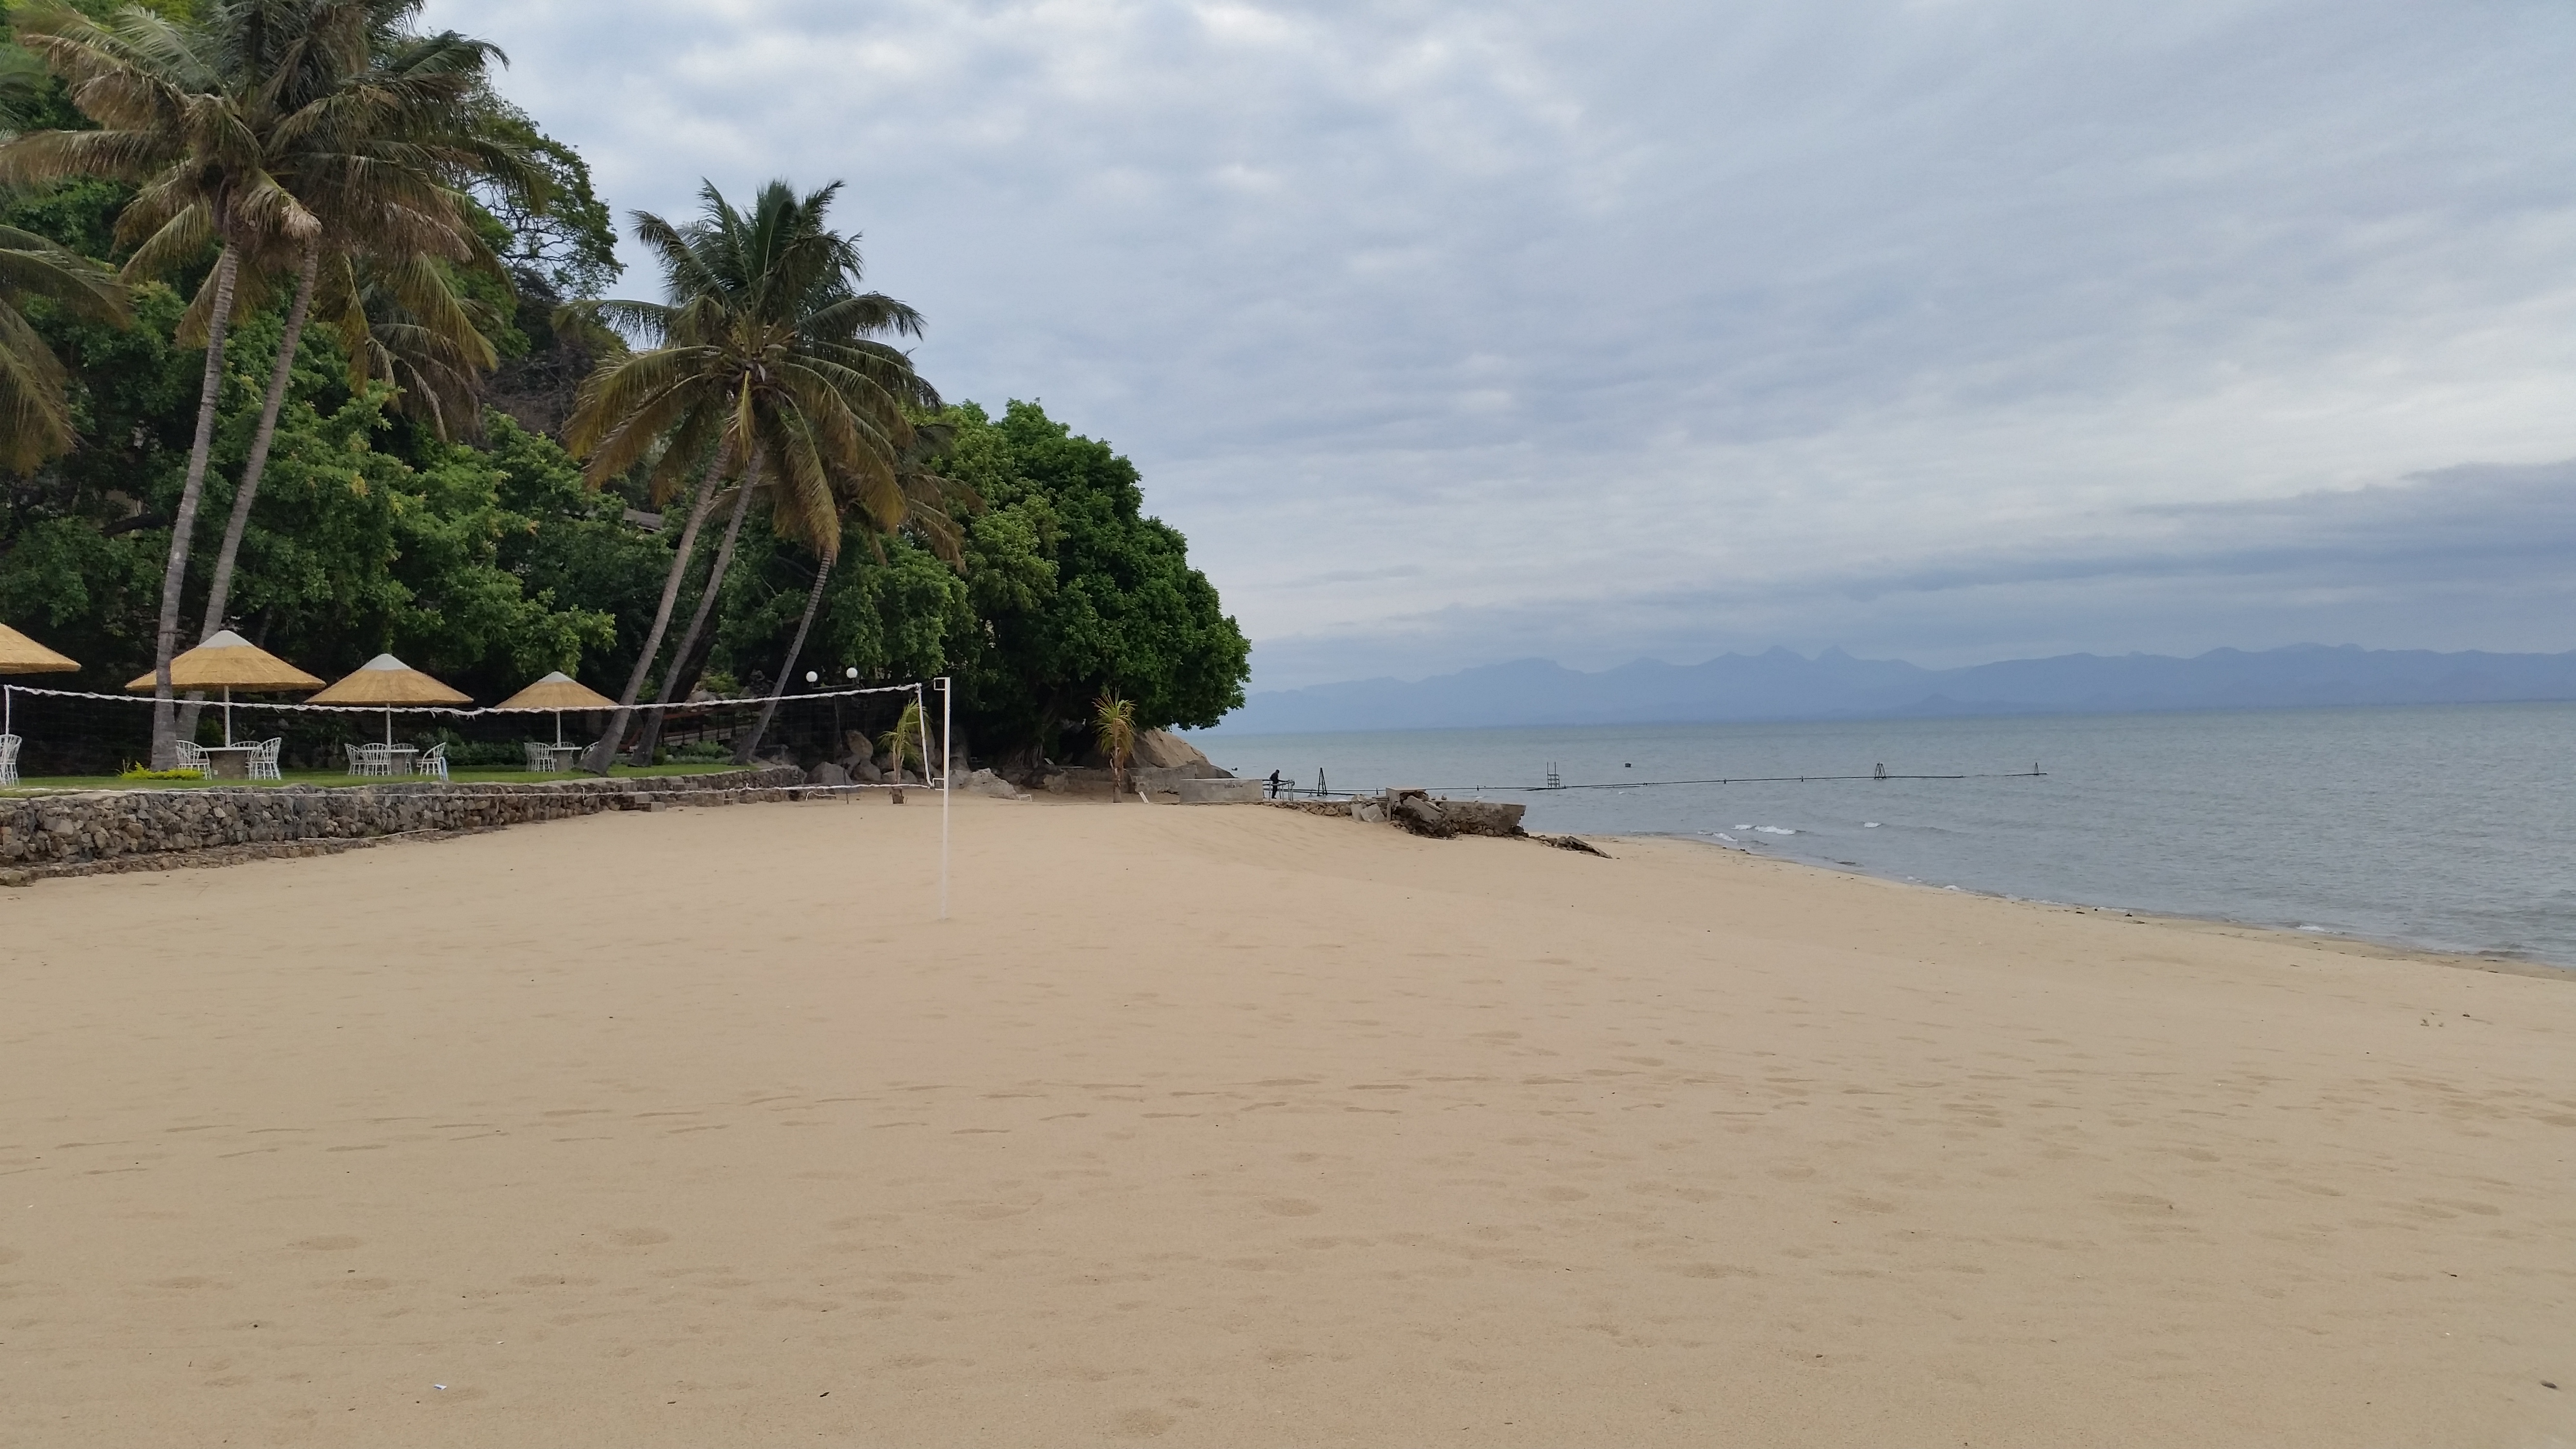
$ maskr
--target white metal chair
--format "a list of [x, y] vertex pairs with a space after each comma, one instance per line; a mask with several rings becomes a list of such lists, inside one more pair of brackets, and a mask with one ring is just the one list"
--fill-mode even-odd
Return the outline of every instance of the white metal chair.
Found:
[[0, 734], [0, 786], [15, 785], [18, 781], [17, 760], [23, 740], [13, 734]]
[[175, 741], [174, 746], [176, 768], [193, 769], [206, 776], [212, 776], [212, 768], [205, 748], [190, 741]]
[[555, 770], [553, 747], [542, 742], [524, 741], [523, 746], [527, 771], [549, 773]]
[[415, 774], [435, 777], [443, 782], [448, 779], [448, 766], [445, 756], [446, 742], [442, 741], [418, 755], [413, 766]]
[[283, 741], [281, 736], [256, 743], [247, 763], [247, 778], [263, 780], [282, 780], [280, 761]]
[[344, 744], [347, 760], [347, 774], [354, 777], [364, 775], [365, 769], [360, 746], [353, 744]]
[[356, 776], [371, 777], [391, 776], [394, 772], [394, 756], [389, 746], [371, 744], [346, 746], [349, 758], [349, 773]]

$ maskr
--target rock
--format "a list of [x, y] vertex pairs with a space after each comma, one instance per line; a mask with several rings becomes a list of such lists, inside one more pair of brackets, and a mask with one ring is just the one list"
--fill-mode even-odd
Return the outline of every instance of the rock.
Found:
[[996, 775], [990, 769], [977, 769], [964, 779], [962, 787], [966, 793], [1001, 799], [1024, 800], [1030, 798], [1017, 787]]
[[1384, 807], [1378, 803], [1359, 800], [1353, 800], [1350, 807], [1352, 816], [1360, 822], [1371, 824], [1384, 823], [1388, 818]]
[[871, 759], [860, 757], [847, 763], [846, 768], [851, 778], [862, 783], [875, 784], [883, 782], [883, 774]]
[[1259, 803], [1264, 797], [1266, 783], [1256, 779], [1200, 779], [1186, 778], [1175, 781], [1173, 786], [1183, 804]]
[[1050, 773], [1044, 777], [1040, 787], [1050, 793], [1062, 794], [1069, 788], [1069, 779], [1064, 773]]
[[1449, 821], [1441, 807], [1420, 792], [1402, 796], [1396, 803], [1391, 813], [1396, 823], [1411, 833], [1432, 838], [1453, 838], [1458, 832], [1457, 826]]
[[1177, 769], [1211, 764], [1204, 754], [1179, 736], [1167, 730], [1153, 729], [1140, 732], [1135, 738], [1132, 754], [1132, 763], [1150, 769]]
[[848, 771], [838, 764], [827, 762], [816, 765], [807, 777], [809, 783], [820, 786], [837, 787], [849, 785], [850, 779]]

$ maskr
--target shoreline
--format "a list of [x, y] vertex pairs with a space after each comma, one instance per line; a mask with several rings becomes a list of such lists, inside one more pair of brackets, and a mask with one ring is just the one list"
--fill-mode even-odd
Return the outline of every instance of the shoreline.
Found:
[[2450, 951], [2420, 943], [2322, 930], [2314, 931], [2218, 916], [2199, 916], [2126, 907], [2043, 900], [1963, 885], [1943, 886], [1879, 873], [1842, 863], [1799, 858], [1683, 832], [1639, 832], [1631, 834], [1598, 834], [1587, 837], [1602, 840], [1668, 840], [1688, 843], [1726, 853], [1890, 885], [1916, 888], [1935, 893], [1964, 895], [2008, 904], [2094, 915], [2115, 915], [2168, 925], [2276, 939], [2285, 944], [2330, 943], [2349, 952], [2544, 979], [2576, 981], [2576, 963], [2467, 951]]
[[1, 1440], [442, 1446], [535, 1441], [658, 1449], [717, 1442], [1651, 1445], [1663, 1444], [2552, 1442], [2575, 1428], [2576, 1326], [2565, 1319], [2576, 997], [2526, 980], [2295, 936], [2046, 907], [1624, 836], [1607, 860], [1499, 838], [1437, 841], [1274, 809], [1045, 808], [959, 797], [951, 920], [936, 919], [937, 811], [809, 802], [607, 813], [436, 842], [213, 870], [73, 878], [0, 894], [0, 1296]]

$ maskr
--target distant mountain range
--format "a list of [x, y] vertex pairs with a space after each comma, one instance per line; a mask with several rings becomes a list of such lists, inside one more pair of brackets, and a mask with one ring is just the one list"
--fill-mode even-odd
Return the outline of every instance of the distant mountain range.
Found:
[[1857, 659], [1835, 648], [1811, 659], [1781, 647], [1758, 655], [1730, 654], [1688, 667], [1646, 659], [1601, 673], [1580, 672], [1534, 658], [1412, 682], [1383, 678], [1256, 694], [1220, 728], [1249, 733], [1914, 716], [2096, 713], [2576, 699], [2576, 654], [2445, 653], [2299, 645], [2259, 652], [2219, 649], [2193, 657], [2066, 655], [1934, 671], [1899, 661]]

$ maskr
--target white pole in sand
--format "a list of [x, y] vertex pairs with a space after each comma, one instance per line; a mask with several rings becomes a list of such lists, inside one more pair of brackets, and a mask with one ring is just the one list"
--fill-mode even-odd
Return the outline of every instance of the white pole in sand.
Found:
[[940, 920], [948, 919], [950, 843], [950, 808], [954, 767], [952, 735], [953, 703], [953, 685], [951, 677], [943, 676], [937, 681], [943, 697], [943, 712], [941, 741], [943, 749], [940, 894]]

